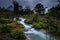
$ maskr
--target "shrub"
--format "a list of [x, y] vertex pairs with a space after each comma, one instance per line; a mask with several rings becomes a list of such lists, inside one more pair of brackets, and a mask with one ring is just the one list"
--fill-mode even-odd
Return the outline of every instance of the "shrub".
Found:
[[11, 20], [1, 18], [0, 20], [0, 24], [12, 23], [11, 22], [13, 21]]
[[0, 25], [0, 32], [3, 33], [10, 33], [13, 28], [10, 26], [6, 25], [2, 25], [1, 27]]
[[42, 27], [41, 28], [40, 24], [36, 23], [33, 23], [33, 28], [37, 29], [41, 29]]
[[30, 24], [34, 23], [33, 22], [33, 20], [29, 19], [25, 20], [25, 23]]
[[11, 33], [11, 37], [18, 40], [25, 40], [26, 37], [25, 36], [23, 32], [24, 31], [16, 31]]
[[38, 29], [43, 29], [47, 28], [47, 24], [45, 24], [41, 22], [39, 23], [33, 23], [33, 28]]

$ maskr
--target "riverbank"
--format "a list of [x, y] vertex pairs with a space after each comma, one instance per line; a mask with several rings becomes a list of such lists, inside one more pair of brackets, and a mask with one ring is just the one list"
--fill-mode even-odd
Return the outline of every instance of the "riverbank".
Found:
[[[2, 9], [4, 10], [0, 10], [0, 40], [26, 40], [26, 37], [24, 33], [24, 26], [22, 24], [18, 23], [17, 22], [19, 16], [20, 18], [20, 15], [17, 15], [12, 12], [13, 11], [9, 11]], [[17, 20], [15, 22], [14, 19], [16, 16]]]
[[[38, 35], [37, 37], [40, 36], [42, 37], [43, 34], [44, 39], [43, 40], [46, 38], [46, 34], [43, 33], [41, 31], [40, 32], [36, 30], [40, 30], [43, 29], [44, 31], [47, 32], [48, 34], [51, 34], [52, 36], [56, 36], [57, 39], [60, 36], [60, 19], [59, 19], [59, 15], [57, 16], [57, 14], [55, 14], [55, 11], [49, 11], [47, 14], [41, 15], [42, 14], [36, 13], [36, 14], [33, 13], [33, 14], [24, 14], [24, 15], [17, 14], [17, 13], [15, 14], [14, 12], [11, 12], [11, 11], [6, 11], [6, 10], [3, 10], [0, 12], [0, 35], [1, 35], [0, 38], [1, 40], [26, 40], [26, 36], [25, 36], [25, 33], [28, 33], [30, 35], [30, 33], [36, 34], [34, 36]], [[24, 33], [24, 31], [25, 29], [28, 29], [26, 30], [27, 32]], [[15, 21], [13, 20], [15, 17], [17, 20]], [[26, 20], [21, 20], [19, 18], [24, 19], [25, 18]], [[59, 11], [56, 10], [59, 13]], [[16, 22], [19, 21], [19, 23]], [[20, 21], [22, 22], [20, 23]], [[30, 23], [31, 25], [29, 25]], [[21, 24], [21, 23], [23, 23]], [[24, 24], [22, 25], [22, 24]], [[32, 27], [31, 26], [32, 25]], [[22, 18], [21, 17], [22, 17]], [[45, 36], [45, 37], [44, 36]], [[36, 39], [37, 40], [37, 39]], [[59, 40], [59, 39], [58, 40]]]
[[[58, 35], [60, 35], [60, 29], [58, 28], [60, 23], [60, 20], [59, 20], [54, 17], [48, 16], [48, 14], [44, 15], [35, 14], [33, 15], [28, 15], [24, 18], [26, 18], [25, 23], [28, 24], [32, 24], [32, 27], [36, 29], [37, 30], [43, 29], [49, 33], [55, 36]], [[28, 18], [27, 19], [27, 17], [28, 17]]]
[[3, 35], [1, 36], [0, 37], [0, 39], [3, 40], [21, 40], [19, 39], [24, 40], [26, 39], [24, 32], [24, 26], [22, 24], [18, 23], [12, 19], [4, 18], [0, 18], [0, 35]]

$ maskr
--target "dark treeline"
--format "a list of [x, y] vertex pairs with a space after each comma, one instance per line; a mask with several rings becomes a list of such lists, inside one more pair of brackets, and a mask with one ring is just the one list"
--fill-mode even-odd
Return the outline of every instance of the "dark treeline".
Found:
[[[47, 11], [50, 11], [48, 12], [49, 15], [55, 17], [56, 19], [60, 19], [60, 3], [54, 7], [53, 7]], [[49, 12], [51, 12], [49, 13]]]
[[21, 5], [19, 5], [19, 3], [15, 1], [13, 2], [14, 8], [14, 13], [23, 15], [24, 14], [33, 14], [34, 12], [34, 11], [41, 14], [44, 14], [45, 10], [43, 5], [40, 3], [37, 4], [34, 8], [34, 10], [30, 10], [32, 9], [28, 6], [23, 9], [23, 6]]

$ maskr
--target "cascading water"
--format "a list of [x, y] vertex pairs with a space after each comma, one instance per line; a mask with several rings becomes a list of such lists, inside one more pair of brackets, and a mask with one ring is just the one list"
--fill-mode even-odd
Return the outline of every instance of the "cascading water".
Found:
[[[50, 35], [45, 33], [41, 30], [38, 31], [33, 28], [32, 29], [32, 25], [28, 25], [25, 23], [23, 22], [27, 19], [22, 18], [18, 18], [21, 20], [17, 22], [22, 23], [20, 24], [24, 25], [25, 29], [26, 30], [28, 31], [24, 31], [25, 34], [28, 39], [26, 40], [57, 40], [55, 38], [53, 39], [54, 38], [50, 36]], [[50, 37], [51, 37], [51, 38], [50, 39]]]

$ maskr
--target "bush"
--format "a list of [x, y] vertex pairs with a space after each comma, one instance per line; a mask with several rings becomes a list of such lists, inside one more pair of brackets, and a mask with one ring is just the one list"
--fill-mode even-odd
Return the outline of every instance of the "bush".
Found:
[[27, 19], [26, 21], [25, 19], [25, 23], [30, 24], [34, 23], [33, 22], [31, 19]]
[[25, 40], [26, 37], [25, 36], [23, 32], [24, 31], [16, 31], [11, 33], [11, 37], [18, 40]]
[[47, 24], [45, 24], [41, 22], [39, 23], [33, 23], [33, 28], [38, 29], [43, 29], [47, 28]]
[[6, 25], [2, 25], [1, 27], [0, 25], [0, 32], [3, 33], [10, 33], [13, 28], [10, 26]]
[[33, 21], [38, 23], [39, 21], [40, 16], [39, 18], [40, 15], [39, 14], [35, 14], [32, 20], [33, 20]]
[[10, 20], [1, 18], [0, 20], [0, 24], [12, 23], [11, 22], [13, 21]]

